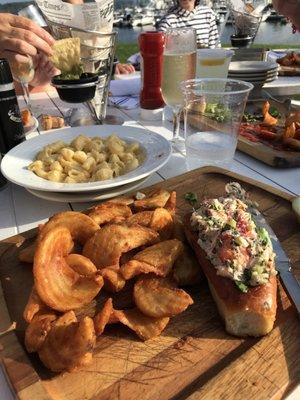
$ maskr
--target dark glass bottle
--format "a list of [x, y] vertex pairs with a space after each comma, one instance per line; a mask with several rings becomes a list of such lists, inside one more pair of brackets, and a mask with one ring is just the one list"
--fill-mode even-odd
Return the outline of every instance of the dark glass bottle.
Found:
[[[1, 153], [4, 154], [24, 140], [24, 130], [21, 118], [21, 115], [17, 99], [12, 76], [8, 62], [4, 59], [0, 59], [0, 123], [2, 140], [0, 143], [1, 147]], [[2, 149], [2, 142], [3, 142], [4, 149]]]
[[[3, 156], [5, 152], [5, 145], [3, 139], [1, 128], [1, 125], [0, 127], [0, 167], [1, 165], [1, 161]], [[6, 178], [2, 175], [1, 170], [0, 172], [0, 190], [1, 190], [6, 186], [7, 182]]]

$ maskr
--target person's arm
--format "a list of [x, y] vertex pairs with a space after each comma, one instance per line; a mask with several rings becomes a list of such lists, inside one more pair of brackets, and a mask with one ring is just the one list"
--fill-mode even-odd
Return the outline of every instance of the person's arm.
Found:
[[16, 61], [16, 56], [22, 57], [22, 56], [36, 56], [39, 51], [49, 56], [53, 54], [51, 47], [54, 42], [54, 40], [51, 35], [32, 21], [26, 18], [6, 13], [0, 13], [0, 56], [7, 59], [10, 61]]
[[215, 14], [212, 11], [211, 16], [210, 22], [209, 39], [209, 48], [221, 47], [221, 45], [220, 40], [216, 22]]

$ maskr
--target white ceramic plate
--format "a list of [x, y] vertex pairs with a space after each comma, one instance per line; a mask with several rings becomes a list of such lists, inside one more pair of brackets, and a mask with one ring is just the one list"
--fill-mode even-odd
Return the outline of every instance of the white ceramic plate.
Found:
[[[251, 78], [247, 77], [239, 78], [239, 80], [246, 81], [251, 83], [255, 83], [259, 82], [264, 83], [271, 82], [277, 79], [278, 79], [278, 74], [275, 74], [275, 75], [264, 78]], [[229, 73], [228, 78], [233, 79], [238, 79], [230, 74]]]
[[230, 63], [229, 68], [229, 72], [244, 73], [252, 73], [265, 72], [278, 68], [278, 64], [276, 62], [264, 61], [234, 61]]
[[33, 116], [31, 116], [30, 124], [26, 126], [24, 126], [24, 131], [25, 135], [30, 133], [34, 131], [38, 128], [39, 124], [38, 120]]
[[236, 77], [236, 79], [244, 77], [254, 78], [261, 77], [263, 78], [268, 77], [279, 73], [278, 69], [275, 69], [267, 72], [259, 73], [252, 74], [240, 73], [229, 71], [229, 73], [228, 74], [233, 77]]
[[[77, 192], [98, 191], [123, 185], [136, 181], [150, 175], [162, 167], [169, 160], [172, 150], [171, 145], [165, 138], [160, 135], [145, 129], [126, 126], [113, 125], [97, 125], [93, 126], [76, 127], [56, 130], [49, 133], [37, 136], [20, 144], [8, 152], [2, 160], [1, 165], [2, 174], [9, 180], [14, 183], [23, 187], [36, 190], [54, 192]], [[90, 137], [106, 137], [112, 134], [116, 134], [122, 139], [128, 142], [139, 142], [145, 153], [145, 160], [138, 168], [126, 174], [109, 180], [75, 184], [59, 183], [49, 181], [39, 177], [27, 169], [28, 165], [33, 161], [37, 153], [46, 145], [54, 142], [60, 140], [70, 143], [78, 134], [83, 134]]]
[[100, 201], [109, 199], [114, 197], [119, 196], [134, 190], [138, 189], [149, 177], [147, 177], [137, 181], [129, 184], [123, 185], [113, 189], [102, 190], [101, 192], [72, 193], [65, 193], [49, 192], [30, 189], [26, 190], [35, 196], [45, 200], [48, 200], [58, 202], [62, 202], [77, 203], [93, 201]]

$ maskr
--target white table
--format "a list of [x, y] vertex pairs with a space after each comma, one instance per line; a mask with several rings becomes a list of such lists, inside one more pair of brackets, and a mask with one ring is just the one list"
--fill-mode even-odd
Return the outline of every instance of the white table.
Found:
[[[44, 222], [55, 213], [66, 210], [82, 210], [93, 204], [91, 203], [60, 203], [43, 200], [33, 196], [23, 188], [9, 183], [6, 188], [0, 192], [0, 240], [31, 229]], [[288, 169], [275, 169], [264, 164], [248, 156], [237, 151], [232, 164], [231, 170], [278, 188], [294, 195], [300, 195], [300, 168]], [[124, 124], [129, 126], [144, 127], [160, 134], [169, 139], [172, 137], [171, 126], [170, 122], [164, 122], [163, 127], [161, 122], [140, 121], [139, 116], [139, 110], [119, 110], [115, 108], [109, 107], [107, 113], [120, 117], [124, 120]], [[56, 115], [63, 115], [72, 105], [62, 102], [54, 91], [49, 91], [45, 93], [32, 94], [33, 106], [38, 107], [41, 112]], [[146, 186], [163, 181], [167, 179], [183, 173], [187, 171], [183, 153], [179, 151], [174, 151], [168, 163], [150, 178], [145, 184]], [[4, 377], [0, 370], [0, 400], [6, 400], [13, 399]], [[288, 399], [293, 400], [300, 397], [300, 391], [296, 390]], [[28, 135], [29, 138], [44, 133], [39, 130]]]

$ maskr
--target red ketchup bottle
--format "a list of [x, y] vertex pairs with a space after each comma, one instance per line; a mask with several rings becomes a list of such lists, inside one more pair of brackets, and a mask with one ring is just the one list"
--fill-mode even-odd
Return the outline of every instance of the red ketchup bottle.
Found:
[[[151, 110], [161, 109], [164, 105], [161, 91], [162, 69], [164, 42], [164, 36], [163, 32], [145, 32], [140, 34], [139, 39], [140, 54], [142, 58], [141, 69], [142, 89], [140, 95], [140, 106], [142, 111], [149, 110], [145, 115], [151, 116]], [[153, 111], [153, 116], [155, 116], [155, 111]]]

